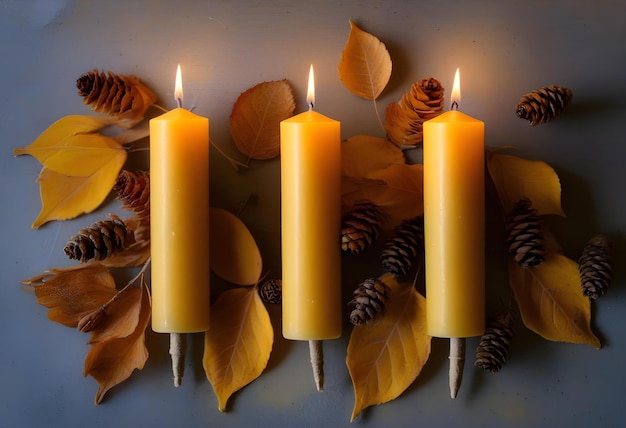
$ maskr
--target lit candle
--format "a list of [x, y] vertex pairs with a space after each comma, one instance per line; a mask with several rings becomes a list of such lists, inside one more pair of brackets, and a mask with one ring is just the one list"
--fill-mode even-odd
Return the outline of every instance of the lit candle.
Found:
[[308, 111], [281, 122], [280, 127], [282, 244], [282, 284], [283, 336], [288, 339], [313, 341], [335, 338], [341, 336], [341, 260], [340, 245], [341, 202], [340, 195], [341, 180], [340, 165], [340, 123], [314, 111], [313, 69], [311, 65], [307, 101], [310, 107]]
[[[484, 266], [484, 123], [456, 110], [452, 110], [424, 123], [423, 161], [424, 175], [424, 214], [425, 270], [427, 310], [427, 331], [430, 336], [449, 338], [462, 338], [480, 335], [484, 332], [485, 316]], [[457, 107], [460, 100], [459, 73], [457, 69], [452, 95], [452, 105]]]
[[150, 121], [151, 241], [151, 253], [152, 327], [155, 332], [170, 333], [189, 333], [209, 330], [209, 309], [210, 305], [209, 284], [209, 152], [209, 120], [182, 108], [182, 88], [179, 65], [177, 73], [175, 96], [179, 107]]

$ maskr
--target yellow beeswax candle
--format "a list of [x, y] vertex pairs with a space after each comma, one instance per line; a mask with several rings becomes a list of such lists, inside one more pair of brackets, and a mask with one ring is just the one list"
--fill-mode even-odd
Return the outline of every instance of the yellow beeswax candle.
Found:
[[[165, 333], [188, 333], [206, 331], [209, 327], [209, 309], [210, 305], [209, 284], [209, 145], [209, 120], [179, 107], [150, 121], [150, 165], [151, 253], [152, 325], [153, 331]], [[177, 83], [176, 97], [182, 105], [182, 91]]]
[[[484, 126], [482, 122], [460, 112], [452, 110], [424, 123], [423, 159], [424, 171], [424, 216], [425, 268], [428, 334], [435, 337], [460, 338], [481, 335], [484, 330], [485, 318], [484, 263]], [[458, 69], [454, 87], [458, 90]], [[459, 97], [453, 88], [453, 99]]]
[[[282, 246], [282, 284], [283, 336], [288, 339], [301, 340], [319, 340], [335, 338], [341, 336], [341, 256], [339, 243], [341, 218], [340, 123], [311, 110], [280, 122]], [[312, 67], [309, 82], [309, 104], [313, 106]]]

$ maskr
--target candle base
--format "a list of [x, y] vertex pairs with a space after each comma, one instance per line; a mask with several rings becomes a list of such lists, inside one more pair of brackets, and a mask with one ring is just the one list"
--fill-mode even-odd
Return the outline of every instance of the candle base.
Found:
[[170, 345], [169, 352], [171, 357], [174, 386], [179, 387], [182, 382], [182, 378], [184, 374], [186, 343], [186, 335], [181, 333], [170, 333]]
[[320, 340], [309, 340], [309, 344], [310, 358], [315, 384], [318, 391], [322, 391], [323, 389], [324, 378], [323, 367], [323, 342]]
[[452, 399], [455, 399], [459, 390], [461, 385], [465, 360], [465, 356], [466, 338], [450, 338], [449, 367], [449, 381], [450, 395]]

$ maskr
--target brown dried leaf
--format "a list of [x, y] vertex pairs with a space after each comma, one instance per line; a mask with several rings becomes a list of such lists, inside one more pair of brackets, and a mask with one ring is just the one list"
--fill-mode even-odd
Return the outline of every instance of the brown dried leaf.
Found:
[[376, 100], [386, 86], [391, 76], [392, 68], [391, 58], [384, 44], [376, 37], [360, 29], [350, 20], [351, 29], [348, 40], [341, 55], [341, 59], [338, 68], [339, 76], [344, 85], [354, 94], [368, 100]]
[[286, 80], [263, 82], [242, 93], [235, 102], [230, 117], [230, 130], [235, 144], [240, 152], [252, 159], [269, 159], [278, 156], [280, 141], [280, 122], [292, 116], [295, 108], [295, 100], [290, 86]]
[[341, 165], [342, 175], [346, 177], [360, 178], [368, 176], [372, 171], [387, 167], [392, 164], [404, 164], [406, 161], [403, 151], [383, 138], [364, 135], [358, 135], [349, 138], [341, 144]]
[[76, 327], [80, 319], [88, 313], [101, 306], [113, 297], [116, 293], [114, 280], [107, 267], [99, 263], [91, 263], [63, 269], [52, 269], [32, 278], [22, 281], [25, 284], [32, 286], [37, 297], [37, 302], [49, 309], [48, 314], [49, 319], [70, 327]]
[[[130, 291], [128, 296], [123, 295], [128, 301], [123, 308], [117, 308], [124, 313], [121, 318], [113, 314], [107, 318], [112, 318], [107, 329], [110, 333], [117, 332], [117, 335], [111, 333], [105, 338], [100, 338], [91, 348], [85, 360], [84, 371], [85, 376], [90, 375], [98, 382], [99, 387], [95, 397], [95, 404], [99, 404], [110, 389], [128, 378], [136, 368], [141, 370], [148, 358], [148, 351], [145, 345], [145, 331], [148, 325], [150, 317], [150, 298], [146, 286], [141, 287]], [[98, 334], [94, 331], [91, 341]], [[130, 330], [131, 334], [125, 334]]]

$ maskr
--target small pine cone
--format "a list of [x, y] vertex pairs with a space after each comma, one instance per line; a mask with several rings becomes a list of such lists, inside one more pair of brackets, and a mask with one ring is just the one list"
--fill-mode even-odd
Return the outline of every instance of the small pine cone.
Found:
[[613, 266], [611, 251], [609, 241], [607, 237], [603, 235], [596, 235], [587, 242], [579, 259], [579, 269], [581, 281], [581, 286], [583, 294], [593, 300], [605, 294], [610, 286]]
[[116, 182], [113, 188], [117, 195], [117, 199], [124, 204], [121, 208], [134, 212], [140, 218], [149, 220], [150, 212], [150, 180], [149, 173], [145, 171], [139, 171], [135, 173], [126, 170], [122, 170], [119, 174]]
[[506, 224], [508, 235], [508, 241], [509, 251], [514, 257], [517, 263], [523, 267], [536, 267], [544, 261], [544, 240], [541, 226], [537, 210], [531, 207], [532, 203], [528, 198], [522, 198], [510, 212], [507, 217]]
[[129, 245], [133, 239], [133, 234], [128, 229], [122, 219], [112, 215], [110, 219], [99, 221], [86, 228], [81, 229], [79, 232], [68, 240], [64, 248], [66, 255], [71, 259], [75, 259], [82, 263], [102, 260], [114, 253], [119, 252]]
[[380, 208], [369, 201], [365, 201], [356, 204], [343, 220], [341, 228], [341, 251], [356, 255], [369, 248], [378, 236], [379, 227], [382, 219], [382, 212]]
[[482, 336], [476, 351], [476, 355], [475, 366], [480, 367], [493, 373], [498, 372], [505, 364], [514, 334], [511, 314], [507, 311], [495, 319], [490, 321], [487, 325], [485, 332]]
[[524, 95], [520, 100], [516, 106], [516, 113], [519, 117], [530, 121], [530, 125], [533, 126], [553, 120], [571, 103], [572, 97], [572, 90], [560, 86], [552, 85], [550, 86], [541, 88]]
[[121, 119], [126, 119], [132, 122], [129, 127], [142, 119], [146, 111], [156, 100], [156, 95], [142, 83], [136, 76], [117, 74], [110, 72], [99, 71], [95, 69], [77, 79], [76, 84], [79, 95], [83, 97], [84, 104], [89, 105], [93, 111], [110, 116], [115, 116]]
[[268, 304], [280, 304], [282, 300], [282, 283], [280, 279], [271, 279], [266, 281], [259, 287], [258, 292], [262, 301]]
[[387, 133], [387, 138], [397, 145], [403, 148], [415, 147], [423, 142], [423, 122], [433, 118], [442, 113], [444, 101], [444, 90], [439, 81], [433, 78], [427, 78], [414, 83], [408, 92], [403, 95], [399, 102], [389, 104], [386, 110], [386, 120], [384, 126]]
[[388, 298], [388, 288], [386, 284], [377, 278], [369, 278], [360, 284], [353, 292], [353, 299], [347, 304], [350, 311], [350, 320], [353, 325], [359, 325], [370, 321], [377, 317], [377, 315], [384, 312], [384, 306]]
[[392, 236], [386, 243], [380, 257], [382, 265], [385, 270], [397, 276], [403, 276], [410, 270], [421, 248], [423, 248], [423, 217], [419, 216], [404, 221], [397, 227]]

